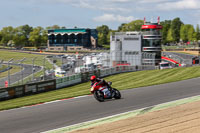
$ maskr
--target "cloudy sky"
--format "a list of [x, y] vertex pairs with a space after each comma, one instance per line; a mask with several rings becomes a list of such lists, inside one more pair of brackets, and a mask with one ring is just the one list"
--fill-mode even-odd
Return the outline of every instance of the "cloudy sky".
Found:
[[200, 23], [200, 0], [0, 0], [0, 13], [1, 11], [0, 20], [0, 30], [2, 27], [11, 26], [15, 27], [27, 24], [34, 27], [39, 26], [45, 27], [55, 25], [64, 26], [68, 28], [72, 28], [76, 26], [83, 28], [95, 28], [104, 24], [109, 26], [112, 29], [116, 29], [122, 23], [126, 23], [134, 20], [146, 18], [146, 20], [156, 21], [158, 16], [160, 16], [161, 21], [166, 20], [171, 20], [178, 17], [186, 24], [192, 24], [195, 26]]

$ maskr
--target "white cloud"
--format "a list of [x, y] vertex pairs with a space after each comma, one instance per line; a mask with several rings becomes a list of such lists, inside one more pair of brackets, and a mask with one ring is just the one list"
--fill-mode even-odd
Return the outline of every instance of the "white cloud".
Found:
[[110, 14], [105, 14], [101, 16], [99, 16], [94, 18], [93, 20], [99, 22], [129, 22], [134, 20], [134, 17], [132, 16], [125, 17], [125, 16]]
[[127, 2], [131, 2], [135, 0], [109, 0], [112, 2], [118, 2], [122, 3]]
[[198, 0], [178, 0], [180, 1], [171, 2], [167, 2], [163, 4], [159, 4], [157, 5], [158, 9], [163, 10], [177, 10], [192, 9], [200, 9], [199, 4], [200, 6], [200, 1]]
[[142, 3], [161, 3], [165, 2], [176, 1], [174, 0], [141, 0], [137, 2]]
[[120, 8], [116, 7], [100, 7], [99, 9], [104, 11], [115, 12], [119, 12], [117, 11], [124, 12], [131, 12], [131, 9], [126, 8], [122, 8], [118, 7]]

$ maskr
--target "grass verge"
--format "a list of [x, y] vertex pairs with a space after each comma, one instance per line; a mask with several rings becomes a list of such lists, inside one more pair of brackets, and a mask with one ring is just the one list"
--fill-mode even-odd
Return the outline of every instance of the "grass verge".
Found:
[[[178, 68], [159, 70], [153, 70], [143, 71], [124, 73], [110, 76], [105, 78], [105, 80], [114, 82], [113, 83], [113, 87], [118, 89], [121, 90], [135, 88], [154, 85], [162, 84], [166, 83], [179, 81], [193, 78], [200, 77], [200, 66], [194, 66], [196, 67]], [[29, 96], [13, 99], [6, 101], [1, 101], [0, 104], [0, 110], [3, 110], [15, 108], [24, 106], [36, 104], [51, 101], [61, 99], [73, 97], [90, 94], [89, 87], [90, 89], [90, 83], [88, 83], [90, 82], [84, 83], [70, 87], [68, 87], [61, 89], [35, 95]]]
[[[11, 69], [10, 70], [10, 75], [11, 75], [15, 73], [20, 71], [21, 70], [20, 66], [13, 66], [15, 65], [11, 66], [13, 68]], [[0, 73], [0, 78], [3, 78], [8, 76], [8, 71], [7, 71]]]

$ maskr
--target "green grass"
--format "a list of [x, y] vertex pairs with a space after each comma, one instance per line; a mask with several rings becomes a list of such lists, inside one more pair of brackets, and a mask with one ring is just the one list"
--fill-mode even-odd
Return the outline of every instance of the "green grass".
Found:
[[[0, 53], [0, 60], [2, 60], [7, 61], [13, 58], [16, 63], [20, 63], [18, 62], [25, 57], [26, 59], [22, 62], [25, 64], [33, 64], [32, 60], [36, 57], [35, 62], [34, 64], [39, 66], [43, 66], [43, 62], [44, 62], [45, 55], [34, 54], [28, 53], [23, 53], [11, 51], [5, 50], [1, 50]], [[46, 68], [50, 68], [48, 69], [52, 68], [52, 66], [46, 59], [45, 61], [46, 65], [45, 63]]]
[[[14, 74], [15, 73], [20, 71], [21, 69], [21, 67], [19, 66], [12, 66], [12, 69], [10, 69], [10, 75]], [[8, 76], [8, 71], [0, 73], [0, 78], [3, 78]], [[5, 68], [7, 67], [6, 65]]]
[[6, 69], [8, 67], [5, 65], [1, 65], [0, 63], [0, 71]]
[[[33, 64], [33, 59], [36, 58], [34, 64], [34, 65], [43, 66], [45, 55], [34, 54], [28, 53], [23, 53], [11, 51], [5, 50], [0, 50], [0, 60], [8, 61], [9, 60], [13, 58], [15, 60], [12, 60], [16, 63], [19, 63], [19, 60], [23, 59], [24, 57], [26, 58], [25, 61], [22, 62], [25, 64]], [[48, 69], [49, 70], [53, 68], [53, 67], [47, 60], [46, 58], [45, 60], [45, 69]], [[39, 72], [35, 74], [35, 77], [40, 77], [38, 76], [43, 75], [43, 72]]]
[[[154, 85], [162, 84], [172, 82], [189, 79], [192, 78], [200, 77], [200, 66], [194, 66], [196, 67], [178, 68], [159, 70], [155, 70], [143, 71], [124, 73], [116, 75], [113, 75], [105, 78], [105, 80], [114, 82], [113, 83], [113, 87], [118, 89], [121, 90], [135, 88]], [[90, 94], [90, 83], [88, 82], [84, 83], [70, 87], [68, 87], [61, 89], [44, 93], [39, 94], [15, 99], [7, 100], [9, 101], [4, 101], [0, 102], [0, 110], [2, 110], [20, 107], [30, 105], [46, 102], [50, 101], [55, 100], [73, 97]]]

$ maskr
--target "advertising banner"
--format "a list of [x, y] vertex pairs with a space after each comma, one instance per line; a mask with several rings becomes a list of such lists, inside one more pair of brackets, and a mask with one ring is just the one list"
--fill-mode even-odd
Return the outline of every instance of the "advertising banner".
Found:
[[24, 94], [24, 86], [19, 86], [15, 87], [15, 96], [20, 96]]
[[14, 97], [15, 95], [15, 88], [10, 88], [9, 90], [8, 88], [8, 93], [10, 98]]
[[32, 92], [35, 93], [37, 92], [37, 86], [34, 84], [29, 84], [25, 86], [25, 94], [32, 93]]
[[37, 84], [37, 92], [39, 92], [51, 90], [56, 89], [56, 87], [55, 80], [50, 80], [52, 81], [48, 81], [42, 82]]
[[4, 99], [9, 97], [8, 91], [4, 89], [0, 89], [0, 99]]

